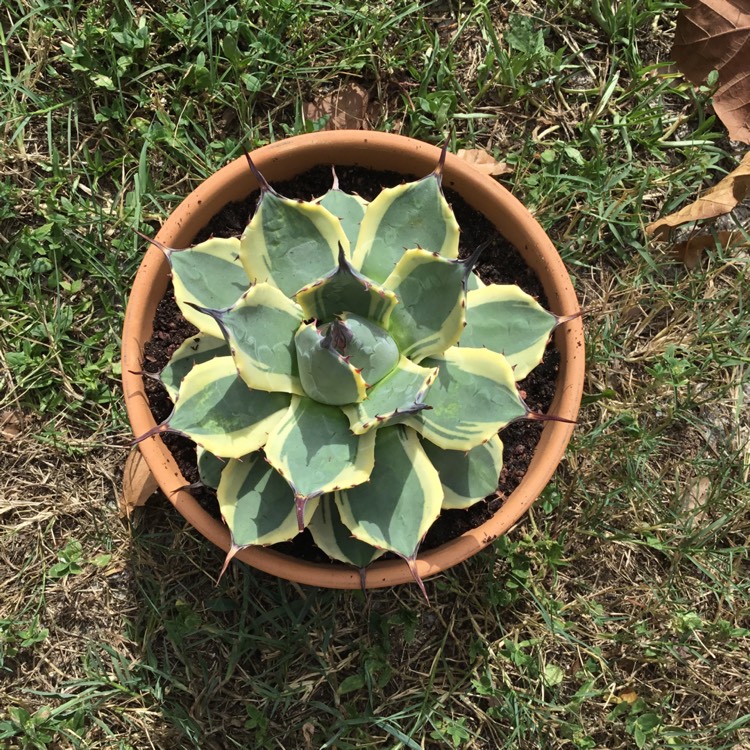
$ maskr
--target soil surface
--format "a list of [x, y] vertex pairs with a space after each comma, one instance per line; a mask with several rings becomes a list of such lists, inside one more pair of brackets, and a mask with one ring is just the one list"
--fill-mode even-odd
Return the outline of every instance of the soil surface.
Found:
[[[503, 461], [497, 492], [468, 509], [444, 511], [430, 529], [421, 546], [422, 550], [434, 548], [483, 523], [490, 518], [523, 478], [540, 437], [543, 425], [539, 422], [521, 421], [507, 426], [500, 434], [504, 446]], [[547, 301], [538, 278], [526, 265], [518, 252], [500, 235], [486, 218], [472, 209], [453, 191], [445, 190], [461, 230], [460, 257], [466, 257], [481, 243], [493, 238], [475, 270], [485, 282], [518, 285], [545, 305]], [[170, 285], [158, 307], [154, 321], [154, 333], [144, 350], [143, 371], [149, 373], [158, 373], [183, 341], [197, 333], [197, 329], [185, 320], [177, 305]], [[529, 407], [534, 411], [546, 412], [553, 400], [560, 356], [554, 345], [549, 344], [543, 361], [519, 386]], [[336, 167], [342, 189], [372, 200], [382, 188], [400, 184], [405, 178], [397, 173], [375, 172], [354, 167]], [[229, 204], [196, 236], [195, 243], [213, 236], [226, 237], [242, 234], [258, 199], [257, 191], [243, 202]], [[325, 193], [332, 185], [331, 168], [317, 167], [290, 181], [273, 185], [278, 192], [288, 197], [309, 200]], [[178, 435], [168, 433], [162, 436], [189, 484], [199, 480], [193, 441]], [[326, 562], [330, 559], [315, 546], [309, 533], [305, 531], [291, 541], [274, 546], [280, 551], [309, 561]], [[173, 404], [158, 380], [146, 378], [146, 390], [154, 417], [158, 424], [168, 418]], [[216, 517], [220, 516], [215, 490], [198, 486], [190, 490], [199, 503]]]

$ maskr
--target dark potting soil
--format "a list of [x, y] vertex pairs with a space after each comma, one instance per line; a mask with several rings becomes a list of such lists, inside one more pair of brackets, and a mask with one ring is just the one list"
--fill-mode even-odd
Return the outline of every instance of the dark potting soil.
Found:
[[[497, 493], [465, 510], [445, 510], [429, 530], [421, 546], [422, 550], [434, 548], [485, 522], [493, 515], [523, 478], [541, 435], [543, 425], [539, 422], [521, 421], [507, 426], [500, 434], [504, 447], [503, 462]], [[445, 193], [460, 227], [460, 257], [466, 257], [490, 237], [494, 238], [483, 254], [475, 270], [486, 283], [517, 284], [546, 307], [547, 301], [538, 278], [524, 262], [517, 250], [498, 234], [493, 225], [469, 206], [453, 191], [446, 189]], [[198, 330], [184, 318], [178, 307], [170, 284], [156, 311], [153, 336], [144, 349], [143, 371], [156, 374], [165, 366], [175, 349], [187, 338], [196, 334]], [[550, 343], [543, 361], [519, 386], [529, 407], [534, 411], [546, 413], [554, 395], [559, 363], [559, 351]], [[217, 214], [195, 238], [196, 243], [213, 236], [222, 237], [237, 236], [242, 233], [254, 209], [258, 196], [256, 192], [244, 201], [230, 204]], [[355, 167], [336, 167], [342, 189], [372, 200], [382, 188], [400, 184], [405, 178], [397, 173], [377, 172]], [[309, 200], [323, 194], [332, 186], [331, 168], [317, 167], [292, 180], [273, 185], [278, 192], [288, 197]], [[179, 435], [166, 433], [162, 437], [189, 484], [199, 481], [193, 442]], [[326, 562], [330, 559], [316, 547], [309, 532], [305, 531], [291, 541], [274, 546], [281, 552], [310, 561]], [[156, 423], [164, 421], [171, 413], [172, 403], [162, 385], [156, 380], [146, 378], [146, 391]], [[220, 517], [215, 490], [198, 487], [190, 490], [201, 505], [216, 517]]]

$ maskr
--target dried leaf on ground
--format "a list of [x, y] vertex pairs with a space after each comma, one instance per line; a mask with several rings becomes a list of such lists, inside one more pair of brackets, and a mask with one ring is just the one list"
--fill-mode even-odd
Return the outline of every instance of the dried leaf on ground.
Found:
[[675, 244], [673, 248], [677, 255], [678, 259], [682, 261], [688, 270], [694, 270], [699, 264], [704, 252], [718, 244], [727, 249], [745, 242], [745, 237], [741, 231], [720, 231], [713, 234], [700, 234], [692, 237], [685, 241]]
[[306, 722], [302, 728], [303, 737], [305, 744], [305, 750], [313, 750], [314, 744], [315, 725], [310, 722]]
[[144, 505], [150, 496], [158, 489], [158, 485], [140, 451], [137, 447], [133, 447], [127, 459], [124, 467], [122, 492], [119, 498], [119, 511], [121, 517], [129, 516], [134, 508]]
[[719, 87], [713, 98], [714, 107], [717, 115], [725, 125], [732, 139], [750, 143], [750, 4], [745, 0], [693, 0], [691, 7], [680, 11], [677, 21], [672, 56], [682, 73], [696, 86], [704, 82], [712, 69], [719, 72]]
[[484, 150], [475, 148], [476, 149], [461, 149], [457, 152], [457, 156], [473, 166], [482, 173], [490, 175], [497, 176], [512, 173], [513, 169], [506, 162], [496, 160], [491, 154]]
[[[732, 446], [739, 457], [738, 464], [741, 480], [746, 484], [750, 478], [750, 426], [741, 425], [737, 431], [732, 443]], [[748, 386], [749, 391], [747, 396], [750, 396], [750, 386]], [[743, 403], [747, 402], [743, 398]]]
[[695, 512], [704, 507], [712, 486], [711, 480], [706, 477], [701, 477], [692, 481], [686, 488], [682, 497], [682, 504], [681, 513], [687, 525], [699, 524], [703, 522], [707, 516], [705, 511]]
[[24, 414], [20, 410], [12, 409], [7, 409], [0, 412], [0, 438], [9, 441], [16, 439], [23, 431], [25, 424]]
[[370, 129], [368, 118], [369, 95], [367, 90], [355, 83], [351, 82], [346, 84], [312, 102], [305, 103], [303, 107], [304, 116], [308, 120], [317, 120], [325, 116], [329, 117], [324, 129], [328, 130], [343, 129]]
[[739, 166], [716, 185], [710, 188], [694, 202], [684, 207], [675, 213], [649, 224], [646, 228], [646, 233], [660, 239], [664, 239], [668, 235], [669, 229], [690, 222], [714, 218], [728, 213], [736, 207], [750, 191], [750, 151], [743, 158]]

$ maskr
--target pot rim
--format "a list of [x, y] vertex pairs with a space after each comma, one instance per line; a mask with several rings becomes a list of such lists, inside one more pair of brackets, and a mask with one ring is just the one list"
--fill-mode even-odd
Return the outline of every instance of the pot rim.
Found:
[[[316, 165], [337, 164], [423, 175], [435, 169], [441, 149], [407, 137], [383, 132], [338, 130], [299, 135], [253, 150], [252, 159], [269, 182], [285, 180]], [[548, 236], [526, 208], [500, 184], [449, 152], [445, 160], [443, 185], [457, 191], [474, 208], [487, 217], [516, 248], [541, 279], [551, 310], [561, 316], [579, 312], [578, 300], [564, 264]], [[546, 422], [534, 456], [521, 483], [487, 522], [438, 547], [419, 555], [415, 566], [423, 580], [468, 559], [510, 529], [535, 501], [556, 470], [572, 434], [574, 424]], [[140, 374], [143, 345], [151, 336], [154, 311], [168, 284], [169, 266], [162, 252], [152, 243], [136, 275], [126, 309], [122, 343], [122, 378], [127, 412], [134, 434], [140, 435], [155, 425]], [[186, 247], [208, 220], [230, 202], [245, 198], [258, 187], [242, 156], [213, 174], [178, 205], [157, 234], [156, 240], [169, 247]], [[226, 525], [206, 512], [184, 488], [188, 484], [159, 435], [138, 445], [159, 486], [183, 517], [210, 541], [226, 552], [230, 547], [230, 535]], [[361, 587], [360, 571], [340, 563], [310, 563], [267, 548], [255, 547], [242, 550], [235, 557], [264, 572], [299, 583], [345, 589]], [[576, 419], [583, 390], [585, 356], [582, 321], [578, 318], [556, 328], [555, 340], [561, 356], [556, 393], [549, 412], [572, 420]], [[366, 570], [367, 588], [385, 587], [413, 581], [406, 562], [397, 559], [372, 563]]]

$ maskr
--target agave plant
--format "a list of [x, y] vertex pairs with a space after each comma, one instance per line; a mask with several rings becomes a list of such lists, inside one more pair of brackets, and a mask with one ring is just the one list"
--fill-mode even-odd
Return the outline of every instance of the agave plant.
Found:
[[504, 450], [497, 432], [513, 420], [550, 418], [530, 411], [515, 385], [541, 361], [550, 333], [565, 319], [545, 311], [533, 298], [514, 285], [485, 285], [472, 270], [481, 248], [468, 259], [459, 259], [459, 227], [441, 188], [445, 150], [435, 170], [422, 179], [383, 190], [371, 203], [341, 190], [334, 173], [333, 188], [311, 202], [288, 199], [276, 192], [246, 157], [261, 189], [256, 209], [241, 238], [213, 238], [184, 250], [160, 246], [169, 261], [176, 300], [185, 317], [199, 329], [199, 334], [181, 344], [159, 376], [175, 404], [170, 416], [136, 441], [167, 431], [183, 434], [196, 442], [201, 482], [216, 489], [221, 513], [232, 535], [224, 569], [243, 547], [285, 542], [307, 527], [319, 547], [332, 558], [363, 569], [386, 551], [404, 558], [421, 587], [415, 561], [421, 540], [443, 509], [466, 508], [496, 491]]

